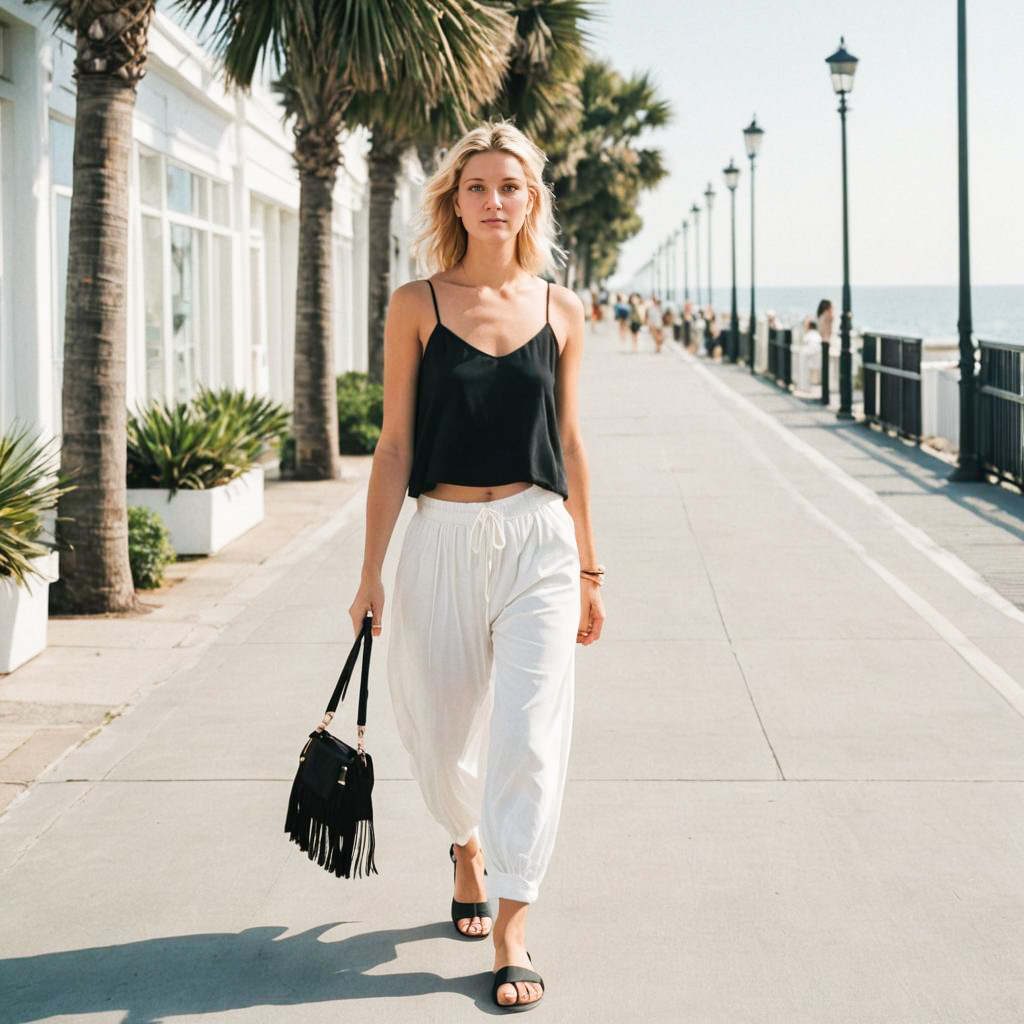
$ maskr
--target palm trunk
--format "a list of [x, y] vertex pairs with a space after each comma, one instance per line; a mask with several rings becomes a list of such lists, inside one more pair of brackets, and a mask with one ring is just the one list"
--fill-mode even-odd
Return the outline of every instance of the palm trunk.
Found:
[[137, 607], [128, 554], [126, 483], [126, 252], [128, 233], [128, 193], [135, 91], [131, 79], [105, 74], [78, 75], [68, 262], [63, 389], [61, 468], [78, 486], [59, 500], [57, 529], [60, 548], [60, 579], [49, 588], [52, 612], [91, 613], [129, 611]]
[[[300, 197], [295, 344], [293, 429], [296, 445], [295, 478], [300, 479], [337, 479], [341, 477], [337, 396], [333, 359], [332, 326], [333, 288], [332, 195], [336, 174], [338, 144], [336, 134], [327, 140], [315, 131], [296, 132], [296, 162], [300, 171]], [[324, 158], [323, 148], [334, 144], [334, 159]]]
[[422, 168], [427, 178], [431, 177], [436, 169], [436, 157], [437, 149], [433, 143], [421, 143], [417, 145], [417, 154]]
[[370, 201], [369, 224], [368, 374], [371, 379], [381, 383], [383, 376], [383, 347], [386, 310], [391, 291], [390, 267], [391, 257], [391, 221], [400, 165], [400, 158], [404, 146], [380, 132], [375, 130], [369, 160]]

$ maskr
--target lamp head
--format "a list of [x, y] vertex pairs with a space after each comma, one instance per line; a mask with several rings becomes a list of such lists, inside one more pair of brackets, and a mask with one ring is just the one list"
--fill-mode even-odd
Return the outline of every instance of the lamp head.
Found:
[[734, 164], [733, 158], [730, 158], [730, 162], [728, 166], [723, 169], [723, 173], [727, 187], [734, 192], [738, 185], [740, 170]]
[[845, 50], [843, 37], [841, 37], [839, 49], [826, 59], [830, 69], [834, 91], [838, 94], [844, 94], [852, 91], [855, 71], [859, 60]]
[[756, 124], [756, 114], [751, 123], [743, 131], [744, 140], [748, 157], [753, 158], [758, 154], [763, 136], [763, 129]]

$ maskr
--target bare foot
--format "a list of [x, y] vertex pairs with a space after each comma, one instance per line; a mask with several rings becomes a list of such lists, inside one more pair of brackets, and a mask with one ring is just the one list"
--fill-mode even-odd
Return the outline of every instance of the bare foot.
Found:
[[[483, 872], [485, 864], [482, 848], [473, 838], [466, 846], [454, 845], [456, 864], [454, 890], [454, 899], [460, 902], [482, 902], [486, 900]], [[475, 916], [471, 918], [460, 918], [456, 925], [463, 934], [475, 936], [482, 936], [490, 933], [492, 922], [490, 917]], [[474, 853], [469, 856], [468, 851], [471, 845], [475, 847]]]
[[[535, 970], [526, 952], [524, 941], [515, 939], [506, 932], [505, 942], [501, 944], [495, 942], [495, 958], [493, 970], [496, 971], [505, 966], [513, 965]], [[498, 987], [497, 998], [502, 1005], [511, 1005], [515, 1003], [527, 1003], [539, 999], [543, 993], [543, 987], [537, 983], [517, 981], [503, 984]]]

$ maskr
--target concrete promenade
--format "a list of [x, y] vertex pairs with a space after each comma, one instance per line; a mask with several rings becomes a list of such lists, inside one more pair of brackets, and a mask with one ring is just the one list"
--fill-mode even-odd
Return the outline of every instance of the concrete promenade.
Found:
[[[665, 349], [628, 352], [607, 323], [589, 336], [581, 393], [598, 551], [608, 570], [604, 638], [578, 652], [574, 743], [557, 850], [529, 924], [529, 950], [549, 989], [530, 1020], [598, 1024], [1018, 1024], [1024, 1017], [1024, 499], [989, 485], [951, 485], [939, 460], [749, 377], [748, 371]], [[309, 863], [281, 832], [288, 790], [303, 737], [316, 723], [353, 636], [347, 614], [362, 560], [367, 459], [348, 461], [363, 477], [342, 483], [269, 485], [267, 521], [218, 557], [190, 565], [145, 618], [53, 622], [55, 646], [0, 683], [0, 707], [35, 725], [1, 762], [13, 801], [0, 821], [0, 1022], [32, 1021], [465, 1022], [490, 1014], [491, 942], [458, 940], [448, 917], [452, 878], [446, 838], [424, 809], [394, 728], [384, 671], [389, 615], [373, 651], [367, 746], [375, 759], [378, 877], [338, 881]], [[46, 761], [45, 724], [73, 705], [95, 733], [30, 785], [26, 742]], [[411, 499], [396, 527], [383, 578], [389, 592]], [[339, 735], [354, 737], [353, 690], [335, 722]]]

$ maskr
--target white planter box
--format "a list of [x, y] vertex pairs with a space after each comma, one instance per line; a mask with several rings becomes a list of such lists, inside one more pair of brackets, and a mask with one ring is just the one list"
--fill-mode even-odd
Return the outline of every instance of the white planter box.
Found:
[[0, 578], [0, 673], [9, 673], [44, 650], [47, 642], [48, 602], [49, 583], [55, 581], [58, 575], [59, 556], [56, 551], [31, 561], [44, 575], [44, 579], [31, 575], [25, 585], [18, 586], [11, 577]]
[[228, 484], [204, 490], [179, 490], [172, 496], [168, 489], [132, 488], [127, 489], [127, 505], [150, 508], [159, 514], [168, 528], [172, 545], [178, 555], [211, 555], [256, 525], [264, 518], [264, 474], [261, 466], [256, 466]]

